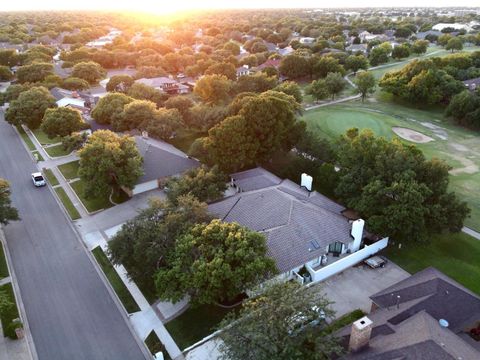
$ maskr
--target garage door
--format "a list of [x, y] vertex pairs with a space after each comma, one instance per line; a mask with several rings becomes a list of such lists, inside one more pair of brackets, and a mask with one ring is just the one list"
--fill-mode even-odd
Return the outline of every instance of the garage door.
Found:
[[158, 188], [158, 181], [156, 180], [151, 180], [153, 181], [144, 182], [146, 183], [137, 184], [132, 191], [133, 195], [139, 194], [144, 192]]

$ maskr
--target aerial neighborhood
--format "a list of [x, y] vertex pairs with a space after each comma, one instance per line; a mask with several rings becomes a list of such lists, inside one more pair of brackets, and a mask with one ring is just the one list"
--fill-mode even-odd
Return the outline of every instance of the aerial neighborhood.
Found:
[[480, 360], [480, 7], [407, 7], [401, 3], [385, 8], [320, 8], [276, 9], [265, 1], [256, 8], [191, 10], [182, 12], [172, 3], [170, 12], [142, 1], [130, 12], [112, 5], [108, 12], [99, 7], [21, 11], [13, 4], [0, 14], [0, 360], [111, 359], [266, 360], [270, 359], [419, 360]]

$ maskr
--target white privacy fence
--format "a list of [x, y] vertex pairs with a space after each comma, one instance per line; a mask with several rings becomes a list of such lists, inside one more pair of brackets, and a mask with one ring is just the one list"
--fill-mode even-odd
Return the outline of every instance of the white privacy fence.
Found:
[[358, 251], [340, 259], [328, 265], [316, 270], [307, 265], [308, 270], [312, 276], [312, 282], [314, 283], [322, 281], [329, 277], [341, 272], [354, 265], [362, 261], [381, 250], [385, 248], [388, 244], [388, 237], [386, 237]]

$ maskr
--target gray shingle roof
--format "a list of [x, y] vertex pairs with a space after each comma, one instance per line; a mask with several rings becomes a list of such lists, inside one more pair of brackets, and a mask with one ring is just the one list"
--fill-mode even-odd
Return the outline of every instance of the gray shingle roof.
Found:
[[190, 158], [185, 154], [171, 145], [157, 140], [145, 139], [136, 135], [135, 139], [138, 149], [143, 158], [143, 166], [144, 174], [138, 181], [139, 184], [149, 181], [171, 176], [178, 175], [188, 170], [199, 166], [199, 162]]
[[[474, 341], [464, 334], [464, 331], [473, 326], [480, 320], [480, 298], [442, 273], [433, 268], [428, 268], [372, 296], [372, 301], [381, 307], [369, 315], [374, 325], [369, 346], [361, 352], [348, 355], [345, 359], [354, 360], [379, 359], [419, 359], [423, 360], [452, 359], [480, 359], [480, 344]], [[339, 335], [348, 337], [350, 333], [350, 325], [340, 331]], [[449, 324], [448, 328], [442, 328], [437, 322], [441, 319], [446, 319]], [[399, 307], [396, 306], [397, 296], [400, 296]]]
[[[267, 239], [268, 255], [275, 259], [280, 272], [285, 272], [316, 258], [325, 253], [328, 245], [336, 241], [347, 243], [352, 240], [350, 233], [351, 227], [347, 219], [339, 214], [344, 208], [318, 193], [310, 193], [289, 180], [281, 180], [261, 167], [243, 172], [230, 175], [237, 186], [244, 190], [250, 189], [209, 205], [209, 211], [223, 220], [229, 222], [236, 222], [253, 230], [264, 233]], [[316, 241], [315, 247], [311, 241]]]

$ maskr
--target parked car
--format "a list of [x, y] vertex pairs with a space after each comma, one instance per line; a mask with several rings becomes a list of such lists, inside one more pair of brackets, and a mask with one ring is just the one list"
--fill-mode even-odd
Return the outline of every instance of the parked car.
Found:
[[40, 172], [35, 172], [37, 173], [32, 173], [31, 175], [34, 186], [39, 187], [45, 186], [46, 184], [45, 178], [43, 176]]

